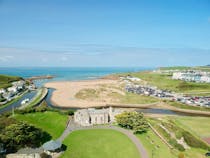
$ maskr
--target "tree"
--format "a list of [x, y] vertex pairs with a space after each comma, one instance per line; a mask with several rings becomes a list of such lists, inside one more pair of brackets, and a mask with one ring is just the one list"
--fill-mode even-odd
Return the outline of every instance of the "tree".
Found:
[[148, 123], [147, 122], [142, 113], [134, 112], [124, 112], [116, 116], [116, 120], [119, 125], [124, 128], [133, 129], [134, 131], [134, 133], [141, 133], [146, 132], [149, 127]]
[[46, 141], [51, 139], [51, 136], [47, 133], [35, 127], [22, 122], [17, 122], [19, 123], [12, 124], [8, 126], [3, 130], [2, 131], [0, 135], [0, 139], [1, 139], [4, 145], [4, 148], [6, 148], [8, 152], [12, 152], [16, 151], [21, 148], [26, 147], [38, 147]]

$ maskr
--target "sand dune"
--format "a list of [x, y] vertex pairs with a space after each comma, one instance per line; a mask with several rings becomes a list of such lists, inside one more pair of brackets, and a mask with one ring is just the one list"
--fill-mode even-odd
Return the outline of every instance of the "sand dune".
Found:
[[94, 89], [102, 85], [118, 85], [120, 81], [116, 80], [106, 79], [96, 79], [98, 80], [94, 80], [74, 81], [68, 81], [54, 82], [50, 82], [45, 84], [45, 87], [50, 88], [54, 88], [55, 90], [52, 95], [51, 100], [56, 106], [65, 107], [79, 108], [94, 107], [104, 106], [110, 102], [106, 100], [96, 100], [92, 101], [88, 100], [84, 100], [76, 98], [75, 96], [80, 90], [89, 88]]

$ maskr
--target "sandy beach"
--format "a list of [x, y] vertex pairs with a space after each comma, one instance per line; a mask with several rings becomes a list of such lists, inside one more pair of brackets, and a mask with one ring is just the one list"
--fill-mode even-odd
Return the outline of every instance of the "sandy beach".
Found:
[[[108, 86], [114, 87], [119, 85], [119, 80], [113, 79], [96, 79], [98, 80], [94, 80], [74, 81], [66, 81], [54, 82], [50, 82], [45, 84], [45, 87], [50, 88], [54, 88], [55, 90], [52, 94], [51, 100], [56, 106], [63, 107], [81, 108], [94, 107], [100, 107], [112, 102], [111, 100], [107, 99], [105, 99], [102, 97], [90, 99], [79, 99], [75, 97], [78, 92], [85, 89], [95, 89]], [[117, 92], [119, 93], [123, 93], [123, 92], [117, 89], [112, 88], [108, 88], [109, 91]]]

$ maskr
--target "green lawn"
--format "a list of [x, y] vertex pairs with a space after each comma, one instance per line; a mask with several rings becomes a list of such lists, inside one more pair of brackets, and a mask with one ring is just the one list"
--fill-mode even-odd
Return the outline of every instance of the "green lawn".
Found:
[[67, 146], [67, 150], [65, 152], [61, 157], [64, 158], [138, 158], [140, 157], [138, 151], [135, 146], [128, 137], [121, 133], [117, 131], [108, 129], [93, 129], [91, 130], [84, 130], [76, 131], [72, 133], [64, 140], [64, 144]]
[[25, 114], [16, 114], [15, 117], [18, 120], [26, 121], [26, 122], [31, 124], [37, 127], [42, 129], [50, 134], [53, 138], [54, 139], [58, 138], [62, 133], [64, 130], [65, 129], [68, 118], [68, 116], [67, 115], [63, 115], [56, 112], [52, 112], [49, 111], [45, 112], [42, 113], [40, 112]]
[[210, 118], [208, 117], [194, 117], [187, 116], [183, 117], [175, 117], [176, 124], [177, 123], [182, 127], [192, 132], [198, 136], [201, 137], [210, 137]]
[[[160, 138], [156, 135], [155, 134], [152, 130], [150, 130], [146, 133], [136, 135], [139, 137], [137, 138], [139, 138], [149, 154], [150, 158], [152, 158], [152, 153], [154, 158], [177, 158], [176, 153], [175, 153], [167, 147], [167, 145], [162, 142]], [[159, 148], [157, 147], [158, 145], [159, 147]]]
[[181, 93], [187, 93], [194, 92], [192, 93], [201, 92], [209, 92], [210, 88], [210, 84], [204, 83], [185, 82], [184, 81], [176, 80], [171, 79], [171, 77], [170, 75], [162, 74], [151, 72], [139, 72], [137, 73], [130, 73], [130, 75], [141, 78], [142, 79], [148, 83], [150, 85], [156, 86], [161, 89], [166, 89]]

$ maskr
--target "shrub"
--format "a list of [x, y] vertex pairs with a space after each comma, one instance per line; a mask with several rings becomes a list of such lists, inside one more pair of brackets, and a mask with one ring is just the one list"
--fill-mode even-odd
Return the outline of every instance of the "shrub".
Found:
[[51, 158], [51, 156], [46, 154], [47, 153], [41, 153], [40, 156], [42, 158]]
[[169, 141], [170, 144], [175, 148], [180, 151], [185, 151], [185, 148], [180, 144], [178, 144], [176, 140], [171, 138]]
[[184, 153], [179, 153], [178, 158], [185, 158], [185, 157]]
[[49, 108], [44, 106], [39, 106], [35, 108], [35, 111], [38, 112], [44, 112], [49, 110]]
[[185, 151], [185, 148], [180, 144], [176, 143], [174, 147], [180, 151]]
[[73, 110], [69, 110], [67, 111], [66, 111], [63, 113], [71, 116], [73, 116], [75, 111]]

